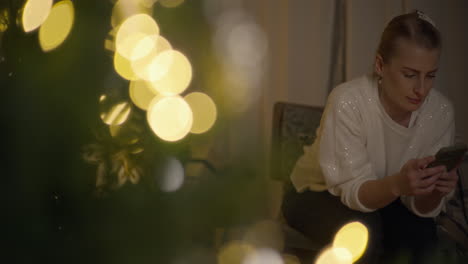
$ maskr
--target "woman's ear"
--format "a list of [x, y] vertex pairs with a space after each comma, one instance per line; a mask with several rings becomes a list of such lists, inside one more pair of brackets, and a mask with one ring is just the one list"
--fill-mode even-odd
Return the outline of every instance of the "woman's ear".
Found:
[[383, 77], [383, 72], [384, 62], [382, 56], [379, 54], [377, 54], [375, 60], [374, 69], [376, 74], [381, 78]]

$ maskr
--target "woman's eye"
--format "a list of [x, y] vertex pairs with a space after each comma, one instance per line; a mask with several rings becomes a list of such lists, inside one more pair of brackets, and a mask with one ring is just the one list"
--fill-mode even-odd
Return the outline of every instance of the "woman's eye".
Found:
[[404, 74], [404, 77], [409, 78], [413, 78], [417, 75], [413, 74]]
[[427, 75], [427, 79], [428, 78], [432, 79], [436, 77], [436, 75]]

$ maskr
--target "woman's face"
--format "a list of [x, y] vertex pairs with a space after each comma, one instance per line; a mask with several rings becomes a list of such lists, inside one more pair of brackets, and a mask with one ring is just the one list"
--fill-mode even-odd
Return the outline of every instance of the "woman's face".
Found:
[[395, 54], [385, 64], [379, 55], [377, 55], [376, 62], [376, 72], [382, 77], [381, 84], [381, 100], [385, 108], [391, 115], [402, 116], [407, 115], [416, 110], [420, 107], [433, 86], [438, 66], [440, 53], [439, 49], [429, 49], [422, 47], [411, 41], [403, 39], [397, 40], [397, 46]]

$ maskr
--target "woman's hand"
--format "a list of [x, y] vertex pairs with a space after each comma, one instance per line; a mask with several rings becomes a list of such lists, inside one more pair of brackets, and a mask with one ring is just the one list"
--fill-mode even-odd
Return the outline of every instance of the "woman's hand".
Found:
[[442, 165], [434, 168], [441, 168], [441, 172], [438, 178], [435, 183], [430, 187], [434, 190], [431, 193], [417, 196], [415, 196], [415, 205], [418, 211], [422, 213], [426, 213], [431, 211], [435, 209], [441, 202], [443, 197], [452, 191], [453, 191], [456, 186], [458, 178], [457, 172], [456, 168], [447, 173], [445, 166]]
[[431, 168], [426, 168], [429, 163], [436, 159], [434, 158], [436, 157], [430, 156], [419, 159], [414, 159], [407, 161], [398, 174], [395, 175], [393, 190], [397, 196], [403, 195], [410, 196], [429, 194], [436, 189], [440, 191], [446, 191], [453, 187], [453, 174], [447, 175], [444, 165]]
[[445, 171], [435, 183], [436, 187], [435, 190], [444, 195], [448, 194], [456, 188], [458, 179], [457, 169], [458, 165], [457, 167], [448, 172]]

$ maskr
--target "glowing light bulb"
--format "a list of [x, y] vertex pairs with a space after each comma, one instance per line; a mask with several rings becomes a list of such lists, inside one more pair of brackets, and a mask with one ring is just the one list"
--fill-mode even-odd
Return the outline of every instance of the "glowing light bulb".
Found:
[[203, 93], [197, 92], [187, 94], [184, 98], [190, 106], [192, 110], [193, 114], [193, 125], [191, 131], [192, 133], [199, 134], [203, 133], [207, 131], [212, 127], [216, 120], [217, 115], [217, 111], [216, 106], [212, 99], [207, 95]]
[[[168, 50], [170, 51], [165, 51], [158, 55], [156, 59], [162, 63], [156, 63], [156, 65], [164, 65], [163, 68], [167, 65], [168, 67], [167, 71], [162, 77], [158, 76], [158, 78], [154, 77], [150, 79], [153, 86], [160, 94], [165, 95], [177, 95], [183, 92], [187, 88], [191, 81], [192, 77], [192, 68], [190, 63], [186, 56], [180, 52], [175, 50]], [[157, 66], [150, 66], [150, 72], [154, 68], [154, 72], [157, 72]]]
[[146, 14], [136, 14], [126, 19], [120, 26], [116, 35], [116, 51], [120, 53], [124, 57], [130, 60], [136, 60], [143, 57], [149, 53], [152, 49], [147, 49], [143, 52], [136, 49], [135, 48], [139, 43], [146, 36], [153, 36], [157, 37], [159, 34], [159, 27], [154, 19], [150, 16]]
[[56, 48], [62, 44], [68, 36], [73, 26], [74, 20], [74, 7], [72, 2], [68, 0], [64, 0], [56, 3], [52, 8], [49, 15], [42, 25], [39, 31], [39, 40], [42, 50], [47, 52]]
[[134, 104], [141, 109], [146, 110], [147, 110], [149, 105], [152, 100], [152, 99], [156, 97], [156, 95], [150, 87], [150, 86], [147, 82], [142, 80], [137, 80], [139, 81], [132, 81], [130, 84], [129, 92], [130, 96], [131, 99]]
[[363, 254], [367, 246], [368, 240], [368, 230], [364, 225], [359, 222], [352, 222], [347, 224], [340, 229], [335, 236], [333, 243], [333, 247], [338, 248], [345, 248], [351, 253], [353, 261], [354, 262], [360, 258]]
[[124, 79], [133, 81], [138, 79], [138, 77], [134, 72], [131, 66], [131, 62], [127, 59], [122, 56], [118, 53], [116, 52], [114, 55], [114, 68], [117, 73]]
[[178, 96], [174, 96], [172, 97], [157, 97], [153, 99], [148, 108], [147, 117], [148, 123], [155, 134], [162, 139], [166, 141], [177, 141], [185, 137], [190, 131], [193, 121], [193, 115], [189, 105], [184, 99]]
[[[137, 76], [141, 79], [149, 81], [152, 79], [156, 79], [160, 78], [166, 74], [168, 70], [170, 64], [172, 64], [172, 61], [167, 62], [161, 61], [156, 61], [156, 57], [163, 51], [171, 50], [172, 48], [171, 44], [162, 36], [154, 37], [156, 36], [146, 36], [144, 41], [149, 41], [153, 42], [153, 49], [149, 53], [149, 54], [137, 60], [133, 60], [131, 65], [133, 70]], [[163, 63], [163, 65], [160, 64]]]
[[25, 4], [23, 9], [22, 20], [22, 24], [24, 32], [30, 32], [40, 27], [44, 22], [47, 18], [51, 10], [52, 6], [52, 0], [28, 0]]
[[351, 253], [345, 248], [338, 248], [332, 247], [324, 250], [317, 259], [315, 263], [318, 264], [352, 264], [353, 262]]

